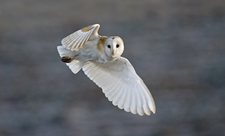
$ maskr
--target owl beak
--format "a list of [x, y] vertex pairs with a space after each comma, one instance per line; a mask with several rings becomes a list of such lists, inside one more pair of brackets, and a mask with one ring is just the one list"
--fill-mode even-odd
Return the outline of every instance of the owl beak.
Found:
[[115, 51], [113, 49], [112, 55], [116, 54], [115, 53]]

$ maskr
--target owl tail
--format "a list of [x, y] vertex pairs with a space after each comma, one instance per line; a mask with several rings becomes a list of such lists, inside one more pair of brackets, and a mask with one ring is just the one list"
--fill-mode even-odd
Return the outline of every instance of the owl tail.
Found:
[[66, 62], [66, 64], [71, 70], [75, 75], [82, 67], [83, 65], [83, 63], [78, 60], [73, 59], [74, 55], [75, 57], [75, 52], [73, 51], [67, 50], [65, 47], [61, 46], [57, 46], [57, 49], [59, 54], [62, 59], [63, 62]]

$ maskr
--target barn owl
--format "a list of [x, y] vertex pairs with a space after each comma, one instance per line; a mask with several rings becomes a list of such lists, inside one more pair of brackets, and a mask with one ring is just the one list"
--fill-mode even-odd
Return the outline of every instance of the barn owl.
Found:
[[143, 81], [136, 73], [133, 67], [129, 61], [125, 58], [121, 56], [124, 50], [124, 45], [123, 41], [120, 37], [116, 36], [106, 37], [108, 36], [100, 36], [98, 33], [100, 26], [99, 24], [95, 24], [83, 28], [75, 32], [64, 38], [61, 42], [62, 46], [57, 46], [57, 49], [62, 61], [66, 63], [75, 75], [81, 68], [85, 74], [99, 86], [109, 101], [112, 101], [113, 105], [125, 110], [126, 112], [130, 112], [134, 114], [145, 115], [143, 114], [149, 115], [156, 112], [155, 104], [152, 96], [150, 92], [146, 86]]

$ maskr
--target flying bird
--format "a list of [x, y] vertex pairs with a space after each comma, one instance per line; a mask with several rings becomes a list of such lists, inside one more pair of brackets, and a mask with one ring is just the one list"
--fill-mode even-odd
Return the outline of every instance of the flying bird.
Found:
[[124, 45], [123, 41], [120, 37], [116, 36], [100, 36], [98, 33], [100, 26], [99, 24], [95, 24], [83, 28], [75, 32], [64, 38], [61, 42], [62, 46], [57, 46], [57, 49], [62, 61], [66, 63], [75, 75], [81, 68], [87, 76], [100, 87], [105, 95], [109, 101], [112, 101], [113, 105], [125, 110], [126, 112], [130, 112], [134, 114], [145, 115], [143, 114], [150, 115], [152, 111], [154, 114], [156, 111], [154, 100], [149, 90], [140, 77], [138, 76], [130, 62], [125, 58], [121, 56], [124, 50]]

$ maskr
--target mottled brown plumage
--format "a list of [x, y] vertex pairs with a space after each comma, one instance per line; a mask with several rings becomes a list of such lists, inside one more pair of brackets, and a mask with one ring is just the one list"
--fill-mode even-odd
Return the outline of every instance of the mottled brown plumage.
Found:
[[101, 36], [99, 40], [98, 39], [97, 48], [102, 54], [103, 52], [103, 45], [105, 42], [107, 38], [108, 40], [108, 37], [106, 36]]

